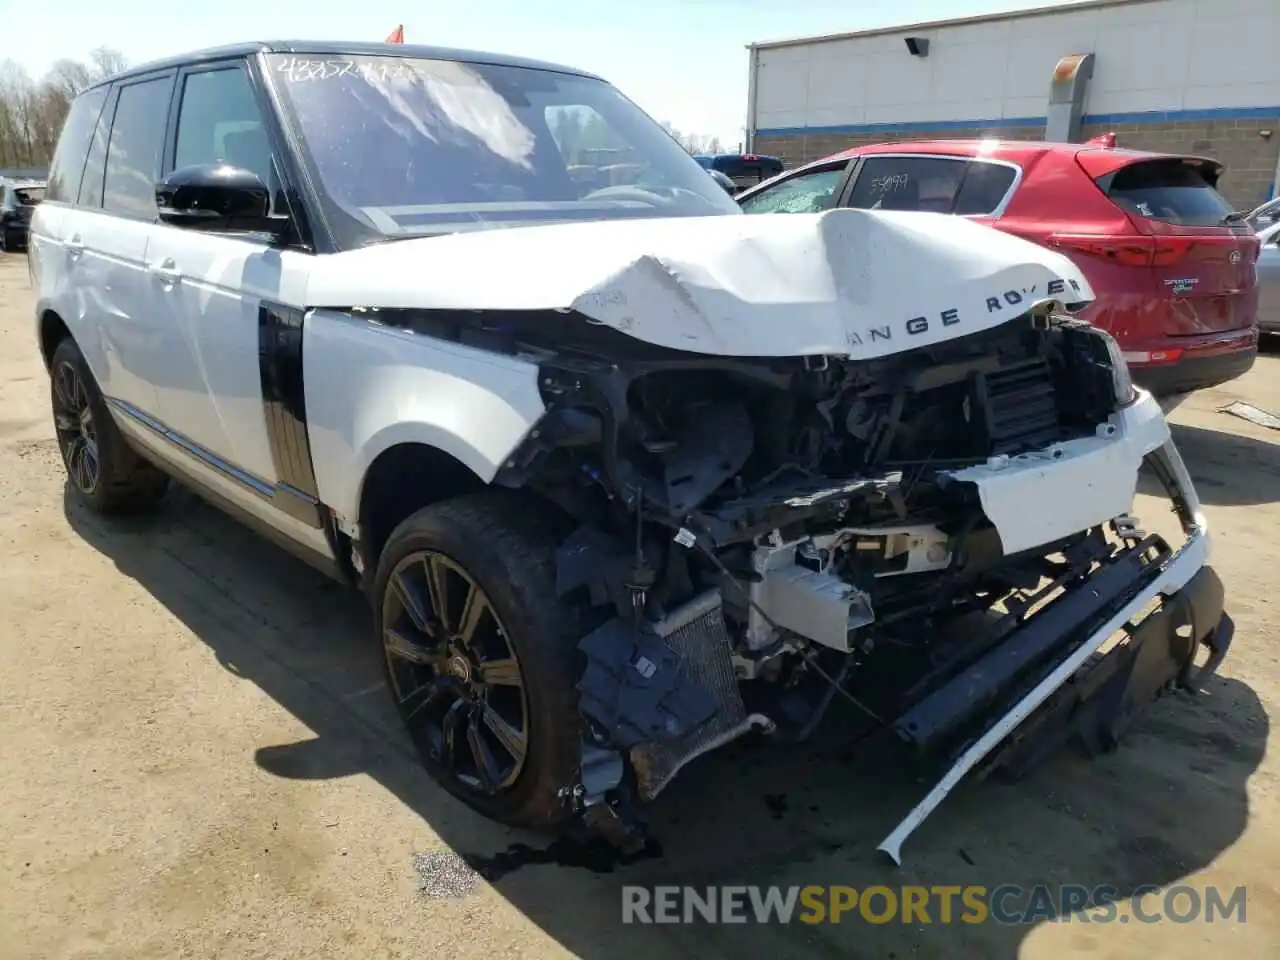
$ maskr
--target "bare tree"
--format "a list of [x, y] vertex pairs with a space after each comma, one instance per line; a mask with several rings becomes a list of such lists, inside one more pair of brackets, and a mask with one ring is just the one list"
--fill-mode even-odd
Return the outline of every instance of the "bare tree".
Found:
[[93, 82], [94, 77], [88, 64], [69, 59], [60, 59], [53, 64], [45, 78], [45, 85], [51, 90], [69, 101]]
[[64, 59], [55, 62], [43, 78], [35, 82], [21, 65], [12, 60], [0, 61], [0, 168], [48, 166], [72, 100], [86, 87], [125, 68], [127, 62], [119, 51], [103, 47], [91, 51], [86, 62]]
[[714, 154], [723, 152], [720, 139], [715, 136], [680, 132], [670, 121], [661, 121], [661, 125], [680, 145], [687, 152], [694, 155], [703, 154]]
[[34, 96], [34, 86], [23, 68], [11, 59], [0, 62], [0, 138], [0, 158], [6, 166], [21, 165], [29, 162], [32, 151], [32, 112]]
[[89, 55], [89, 68], [93, 81], [105, 79], [122, 71], [127, 68], [128, 62], [121, 52], [112, 48], [103, 46], [93, 49]]

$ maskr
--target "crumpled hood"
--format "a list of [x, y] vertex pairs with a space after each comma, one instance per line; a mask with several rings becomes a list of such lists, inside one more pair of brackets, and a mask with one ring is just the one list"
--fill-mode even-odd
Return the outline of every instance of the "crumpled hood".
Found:
[[1037, 301], [1080, 304], [1094, 299], [1086, 280], [1070, 259], [1040, 246], [957, 216], [839, 209], [817, 214], [778, 214], [590, 222], [480, 231], [401, 241], [317, 258], [307, 294], [311, 306], [480, 310], [570, 310], [654, 345], [711, 355], [754, 356], [842, 355], [857, 359], [872, 358], [979, 332], [1017, 317]]

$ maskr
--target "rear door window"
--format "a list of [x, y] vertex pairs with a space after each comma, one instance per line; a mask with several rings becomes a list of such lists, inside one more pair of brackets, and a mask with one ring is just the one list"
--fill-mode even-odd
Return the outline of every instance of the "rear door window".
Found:
[[930, 212], [961, 215], [988, 215], [998, 211], [1016, 178], [1016, 170], [1008, 165], [964, 158], [909, 156], [872, 156], [865, 159], [851, 193], [849, 207], [865, 209]]
[[150, 219], [156, 217], [155, 184], [158, 177], [173, 79], [169, 76], [121, 87], [107, 150], [103, 207], [108, 211], [130, 216]]
[[1113, 202], [1127, 213], [1148, 219], [1182, 226], [1216, 226], [1225, 224], [1233, 209], [1195, 164], [1174, 158], [1133, 163], [1099, 180], [1098, 184]]
[[959, 186], [951, 213], [958, 215], [970, 215], [979, 216], [990, 215], [999, 209], [1013, 184], [1016, 177], [1016, 170], [1006, 165], [980, 161], [972, 161], [966, 164], [964, 176]]

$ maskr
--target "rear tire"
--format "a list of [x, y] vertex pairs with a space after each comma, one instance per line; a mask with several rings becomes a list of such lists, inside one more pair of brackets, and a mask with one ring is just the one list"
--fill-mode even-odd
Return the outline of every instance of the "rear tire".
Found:
[[426, 769], [446, 790], [483, 815], [510, 825], [537, 828], [553, 826], [568, 815], [559, 791], [578, 781], [581, 750], [576, 684], [582, 669], [577, 643], [584, 630], [582, 612], [557, 598], [555, 586], [556, 535], [538, 519], [538, 504], [506, 491], [489, 491], [425, 507], [407, 518], [393, 532], [380, 556], [372, 592], [377, 634], [383, 645], [384, 669], [389, 688]]
[[167, 490], [169, 477], [130, 448], [121, 434], [79, 349], [72, 339], [66, 338], [55, 348], [50, 364], [52, 409], [57, 440], [70, 483], [81, 501], [95, 513], [110, 515], [142, 512], [155, 506]]

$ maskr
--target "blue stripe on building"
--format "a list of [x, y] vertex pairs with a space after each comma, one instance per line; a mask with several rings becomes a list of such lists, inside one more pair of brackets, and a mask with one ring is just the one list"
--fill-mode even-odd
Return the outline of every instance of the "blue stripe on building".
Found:
[[[1028, 127], [1043, 127], [1047, 118], [1043, 116], [929, 121], [913, 121], [798, 127], [759, 128], [755, 132], [755, 136], [778, 136], [912, 132], [932, 132], [989, 127], [1009, 128]], [[1131, 124], [1253, 119], [1280, 117], [1280, 105], [1268, 107], [1227, 108], [1087, 114], [1082, 118], [1085, 125]]]

